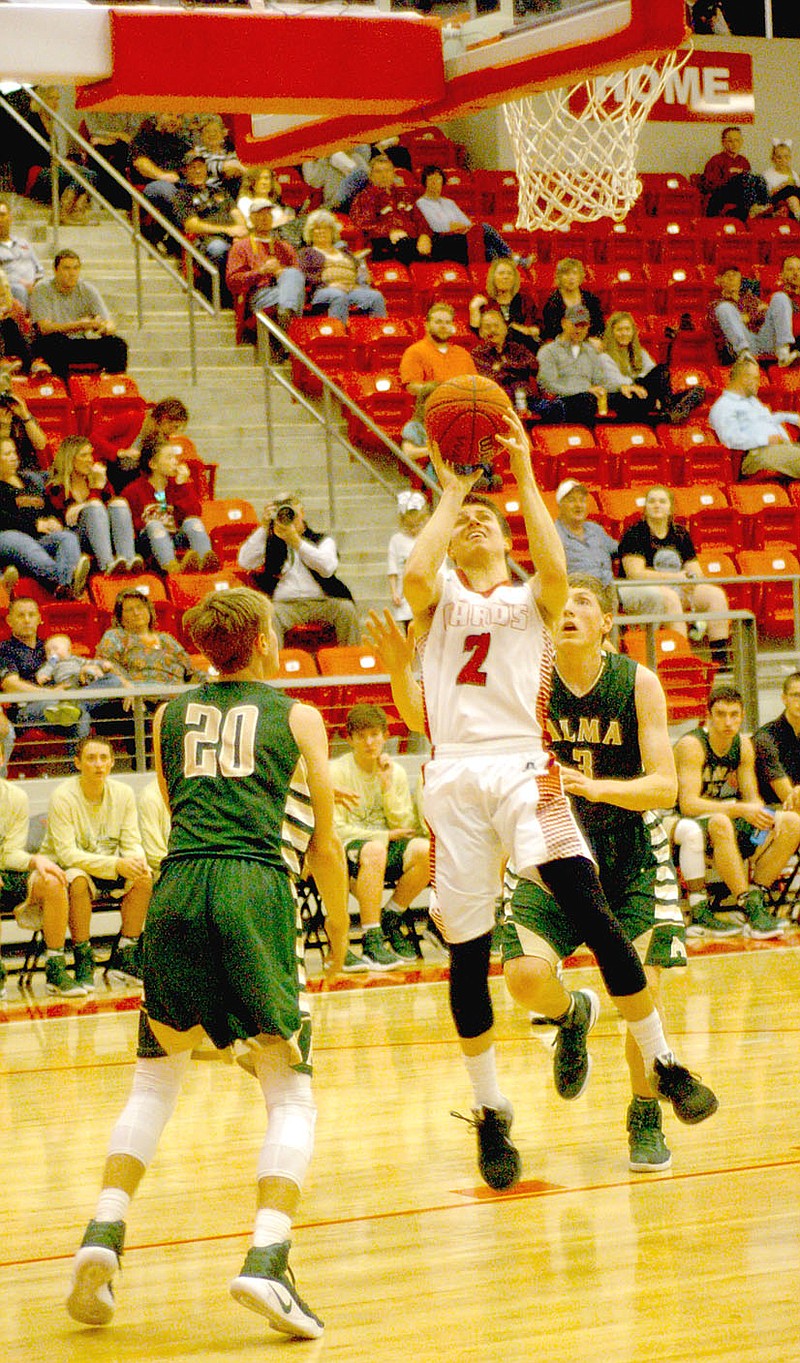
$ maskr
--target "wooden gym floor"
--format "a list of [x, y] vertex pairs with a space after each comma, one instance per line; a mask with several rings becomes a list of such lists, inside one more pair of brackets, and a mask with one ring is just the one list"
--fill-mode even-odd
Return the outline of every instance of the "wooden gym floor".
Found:
[[[293, 1358], [399, 1363], [658, 1363], [662, 1360], [796, 1363], [800, 1358], [800, 1127], [798, 1107], [800, 932], [791, 931], [786, 942], [694, 951], [689, 970], [672, 972], [664, 987], [671, 1035], [681, 1058], [713, 1085], [720, 1098], [719, 1114], [698, 1128], [683, 1127], [665, 1112], [673, 1169], [651, 1176], [628, 1172], [625, 1121], [628, 1093], [621, 1025], [606, 999], [590, 1044], [594, 1065], [588, 1090], [574, 1105], [559, 1101], [552, 1086], [550, 1049], [493, 979], [501, 1076], [516, 1109], [515, 1137], [524, 1161], [523, 1182], [506, 1194], [491, 1193], [477, 1178], [474, 1131], [449, 1115], [452, 1108], [468, 1113], [470, 1097], [450, 1023], [441, 968], [425, 967], [408, 983], [367, 988], [354, 981], [313, 999], [316, 1043], [317, 1146], [295, 1231], [292, 1259], [301, 1292], [326, 1321], [326, 1336], [317, 1342], [289, 1342], [231, 1300], [227, 1290], [249, 1244], [255, 1164], [265, 1125], [260, 1091], [244, 1072], [218, 1063], [196, 1063], [128, 1219], [128, 1241], [113, 1325], [96, 1331], [74, 1325], [63, 1310], [72, 1255], [94, 1206], [107, 1136], [129, 1089], [137, 1019], [130, 999], [108, 996], [83, 1007], [8, 1006], [0, 1033], [0, 1159], [3, 1233], [0, 1251], [0, 1342], [5, 1363], [145, 1363]], [[598, 983], [597, 970], [579, 963], [568, 983]]]

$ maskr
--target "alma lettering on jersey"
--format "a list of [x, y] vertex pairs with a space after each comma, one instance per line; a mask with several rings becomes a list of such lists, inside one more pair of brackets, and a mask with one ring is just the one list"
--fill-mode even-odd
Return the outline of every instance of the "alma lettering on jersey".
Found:
[[463, 600], [457, 600], [446, 605], [444, 609], [444, 622], [446, 627], [464, 627], [485, 629], [491, 626], [507, 626], [519, 630], [525, 630], [529, 623], [529, 607], [523, 603], [508, 603], [500, 601], [474, 602]]
[[722, 766], [711, 768], [707, 763], [702, 770], [702, 790], [705, 797], [712, 799], [723, 799], [736, 798], [739, 792], [738, 772], [728, 767]]
[[615, 719], [607, 722], [599, 717], [580, 716], [576, 730], [572, 717], [566, 716], [559, 717], [549, 716], [546, 722], [549, 735], [553, 742], [567, 742], [573, 744], [579, 744], [610, 746], [622, 746], [622, 733], [619, 721]]

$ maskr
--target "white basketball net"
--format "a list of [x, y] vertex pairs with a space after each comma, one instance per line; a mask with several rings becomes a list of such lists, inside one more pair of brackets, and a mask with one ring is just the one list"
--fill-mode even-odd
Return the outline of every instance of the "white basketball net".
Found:
[[[608, 82], [585, 81], [569, 87], [541, 92], [504, 104], [505, 119], [513, 142], [519, 186], [518, 228], [529, 230], [565, 230], [572, 222], [587, 222], [606, 217], [618, 222], [625, 218], [643, 189], [636, 168], [639, 132], [672, 72], [687, 61], [691, 52], [671, 53], [654, 64], [615, 74], [610, 92]], [[573, 97], [585, 107], [574, 113], [569, 106]]]

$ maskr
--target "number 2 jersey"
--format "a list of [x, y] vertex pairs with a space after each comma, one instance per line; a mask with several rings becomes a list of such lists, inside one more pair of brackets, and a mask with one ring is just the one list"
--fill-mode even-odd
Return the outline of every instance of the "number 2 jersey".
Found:
[[546, 742], [544, 729], [553, 671], [554, 651], [529, 583], [501, 583], [485, 594], [470, 588], [454, 569], [443, 574], [441, 594], [429, 630], [419, 646], [426, 722], [435, 757], [536, 749], [543, 750]]
[[314, 826], [304, 760], [289, 725], [289, 713], [295, 701], [262, 681], [216, 681], [171, 699], [164, 712], [161, 729], [162, 766], [170, 798], [171, 820], [168, 859], [196, 857], [233, 857], [257, 860], [297, 875]]

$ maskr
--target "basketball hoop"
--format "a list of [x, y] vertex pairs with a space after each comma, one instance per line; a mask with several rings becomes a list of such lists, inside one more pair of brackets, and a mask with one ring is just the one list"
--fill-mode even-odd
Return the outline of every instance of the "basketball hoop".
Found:
[[656, 64], [637, 67], [605, 79], [592, 79], [567, 87], [539, 92], [504, 105], [505, 120], [513, 143], [519, 186], [518, 227], [527, 230], [564, 231], [574, 222], [588, 222], [607, 217], [618, 223], [626, 217], [642, 190], [636, 167], [639, 132], [671, 75], [685, 64], [692, 51], [668, 53]]

